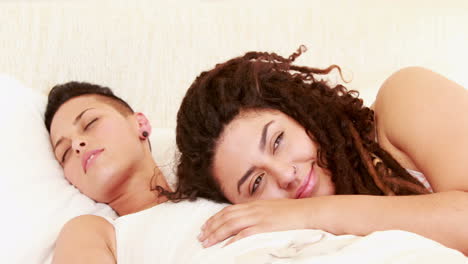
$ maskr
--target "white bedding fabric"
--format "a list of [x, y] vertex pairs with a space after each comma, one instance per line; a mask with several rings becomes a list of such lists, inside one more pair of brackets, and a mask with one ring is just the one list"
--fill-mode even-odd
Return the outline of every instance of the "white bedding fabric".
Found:
[[[242, 240], [223, 249], [219, 245], [206, 250], [202, 249], [196, 238], [200, 227], [206, 219], [222, 207], [222, 205], [201, 201], [194, 203], [164, 204], [136, 214], [118, 218], [117, 225], [119, 263], [219, 263], [220, 258], [225, 263], [239, 261], [239, 263], [301, 263], [303, 254], [309, 255], [305, 258], [308, 263], [340, 263], [347, 259], [364, 263], [414, 263], [422, 259], [427, 259], [426, 263], [436, 263], [443, 258], [445, 263], [461, 263], [465, 258], [459, 253], [431, 241], [409, 233], [392, 231], [376, 233], [361, 239], [350, 236], [336, 237], [329, 235], [319, 243], [301, 250], [294, 259], [276, 259], [268, 260], [272, 254], [297, 254], [289, 247], [291, 240], [300, 245], [304, 240], [313, 243], [322, 232], [311, 230], [294, 231], [263, 234]], [[51, 263], [55, 239], [64, 223], [73, 217], [83, 214], [94, 214], [112, 219], [117, 216], [108, 205], [96, 203], [82, 194], [64, 179], [62, 170], [54, 158], [51, 150], [47, 132], [43, 124], [43, 113], [45, 106], [45, 96], [25, 87], [12, 78], [0, 74], [0, 93], [8, 95], [0, 105], [0, 116], [2, 147], [0, 153], [2, 173], [0, 180], [0, 206], [5, 213], [0, 219], [0, 263]], [[173, 174], [175, 149], [173, 129], [154, 128], [151, 137], [154, 157], [171, 184], [175, 181]], [[342, 245], [349, 245], [341, 250], [336, 250]], [[152, 124], [157, 124], [157, 120], [153, 120]]]
[[[63, 177], [63, 172], [58, 163], [55, 159], [50, 146], [49, 137], [43, 121], [43, 114], [46, 104], [46, 96], [24, 86], [18, 81], [13, 78], [0, 73], [0, 94], [5, 95], [0, 102], [1, 145], [0, 152], [0, 207], [3, 213], [0, 222], [0, 263], [50, 263], [56, 238], [63, 225], [72, 218], [84, 214], [92, 214], [114, 218], [118, 217], [108, 205], [95, 202], [82, 194]], [[150, 136], [153, 150], [153, 156], [170, 183], [174, 185], [173, 164], [175, 152], [175, 141], [173, 129], [153, 127], [153, 132]]]
[[[95, 214], [110, 217], [116, 216], [109, 206], [96, 203], [83, 195], [63, 178], [63, 174], [50, 149], [47, 132], [43, 125], [43, 113], [45, 106], [45, 95], [53, 85], [73, 80], [92, 82], [110, 87], [139, 111], [143, 111], [153, 122], [154, 127], [174, 128], [179, 103], [190, 84], [201, 71], [209, 69], [218, 63], [251, 50], [271, 51], [287, 57], [302, 43], [310, 49], [298, 59], [298, 64], [325, 67], [335, 63], [343, 67], [345, 78], [352, 81], [346, 87], [359, 90], [367, 105], [371, 103], [381, 83], [394, 71], [404, 66], [419, 65], [435, 70], [468, 87], [465, 63], [468, 59], [465, 49], [468, 44], [467, 0], [430, 1], [426, 0], [400, 1], [327, 1], [315, 0], [277, 1], [149, 0], [58, 1], [54, 0], [22, 0], [18, 1], [0, 1], [0, 72], [15, 76], [33, 90], [27, 89], [13, 79], [0, 76], [0, 137], [2, 141], [0, 149], [0, 206], [2, 213], [0, 220], [0, 263], [50, 263], [55, 239], [64, 223], [78, 214]], [[161, 130], [156, 128], [151, 136], [155, 157], [166, 175], [171, 175], [173, 151], [164, 148], [171, 145], [172, 129], [158, 135]], [[222, 251], [200, 251], [200, 258], [217, 263], [216, 258], [223, 254], [242, 254], [233, 249], [249, 243], [240, 242]], [[371, 244], [365, 237], [367, 250], [357, 250], [361, 255], [381, 252], [381, 243]], [[191, 222], [189, 215], [182, 215], [183, 209], [179, 218], [160, 218], [171, 224]], [[275, 242], [277, 234], [273, 234], [275, 241], [264, 242], [270, 235], [264, 234], [255, 239], [260, 247]], [[178, 246], [171, 235], [169, 240], [155, 241], [155, 245]], [[386, 237], [393, 233], [384, 233], [376, 237]], [[154, 218], [153, 225], [159, 222]]]
[[118, 264], [137, 263], [141, 264], [168, 263], [180, 264], [195, 263], [206, 263], [210, 264], [229, 263], [255, 264], [260, 263], [418, 263], [467, 263], [467, 259], [460, 252], [445, 247], [435, 242], [412, 233], [401, 231], [394, 231], [376, 232], [365, 237], [348, 236], [337, 236], [318, 230], [298, 230], [260, 234], [245, 238], [223, 248], [222, 243], [204, 250], [196, 238], [200, 231], [200, 226], [213, 214], [225, 206], [204, 200], [199, 200], [195, 202], [165, 203], [138, 213], [121, 217], [114, 222], [116, 232], [117, 252]]

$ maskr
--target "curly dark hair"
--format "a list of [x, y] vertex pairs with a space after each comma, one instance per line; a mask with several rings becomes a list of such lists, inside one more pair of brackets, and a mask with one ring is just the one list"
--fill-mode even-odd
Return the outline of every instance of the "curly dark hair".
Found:
[[328, 74], [335, 68], [341, 73], [340, 67], [336, 65], [323, 69], [292, 65], [293, 62], [306, 48], [302, 46], [287, 59], [274, 53], [250, 52], [221, 64], [217, 64], [214, 69], [201, 73], [188, 90], [183, 100], [177, 115], [176, 141], [180, 154], [177, 168], [178, 186], [175, 192], [170, 196], [173, 200], [190, 199], [201, 197], [220, 202], [228, 202], [213, 174], [213, 161], [218, 141], [224, 129], [242, 110], [277, 110], [291, 117], [303, 126], [313, 141], [318, 144], [318, 165], [330, 170], [337, 194], [405, 195], [429, 193], [422, 184], [408, 173], [392, 156], [379, 146], [374, 137], [374, 112], [369, 108], [364, 106], [357, 91], [347, 89], [341, 84], [332, 87], [324, 80], [316, 77]]

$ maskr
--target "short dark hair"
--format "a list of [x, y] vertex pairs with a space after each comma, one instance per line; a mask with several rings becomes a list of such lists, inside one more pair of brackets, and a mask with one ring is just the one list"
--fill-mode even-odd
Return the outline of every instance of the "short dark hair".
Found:
[[50, 129], [53, 118], [58, 109], [66, 102], [71, 99], [77, 97], [84, 95], [97, 95], [109, 99], [109, 104], [116, 108], [120, 112], [125, 115], [134, 113], [133, 109], [129, 105], [129, 104], [120, 98], [115, 95], [110, 88], [98, 85], [85, 82], [79, 82], [74, 81], [54, 86], [49, 93], [48, 98], [45, 114], [45, 124], [48, 131], [50, 132]]

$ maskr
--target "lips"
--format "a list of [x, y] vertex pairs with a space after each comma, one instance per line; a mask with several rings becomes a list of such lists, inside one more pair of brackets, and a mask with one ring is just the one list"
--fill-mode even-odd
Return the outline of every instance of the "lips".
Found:
[[303, 181], [300, 187], [297, 189], [295, 198], [298, 199], [309, 197], [313, 190], [317, 182], [317, 175], [315, 174], [314, 169], [315, 162], [312, 162], [310, 170], [308, 174]]
[[102, 151], [104, 151], [104, 149], [95, 149], [97, 150], [92, 150], [85, 153], [82, 157], [82, 166], [85, 173], [86, 173], [88, 169], [92, 164], [93, 162]]

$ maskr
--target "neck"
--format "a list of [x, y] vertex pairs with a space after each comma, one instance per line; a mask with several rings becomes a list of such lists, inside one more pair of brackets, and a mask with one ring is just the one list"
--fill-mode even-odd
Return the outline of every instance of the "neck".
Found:
[[108, 203], [117, 213], [120, 216], [126, 215], [147, 209], [164, 202], [168, 199], [163, 196], [158, 196], [158, 192], [153, 188], [159, 185], [168, 190], [170, 189], [165, 179], [154, 160], [151, 157], [148, 163], [147, 161], [145, 165], [130, 176], [125, 183], [122, 183], [119, 193], [115, 199]]

